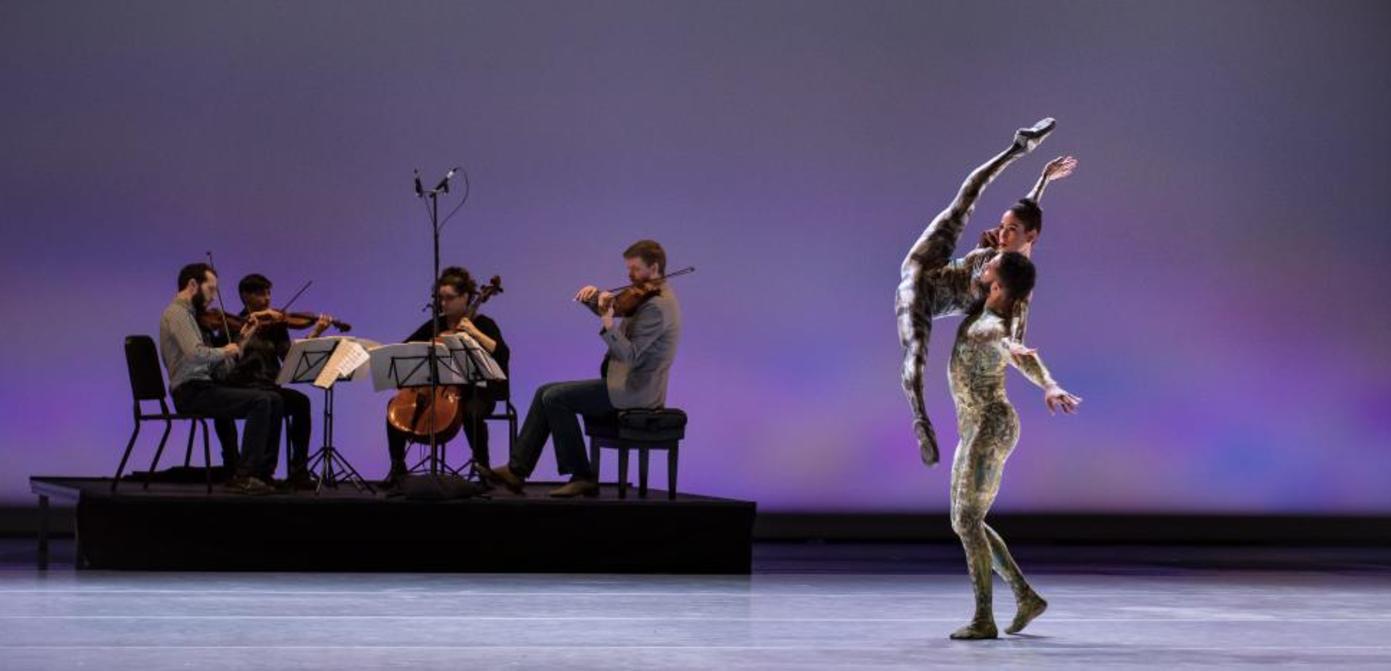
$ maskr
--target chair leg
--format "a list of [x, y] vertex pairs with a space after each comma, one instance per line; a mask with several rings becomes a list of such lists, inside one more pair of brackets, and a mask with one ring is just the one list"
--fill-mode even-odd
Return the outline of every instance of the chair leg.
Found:
[[639, 487], [638, 492], [639, 498], [646, 498], [648, 487], [648, 478], [649, 450], [645, 448], [639, 448]]
[[156, 451], [151, 463], [150, 468], [146, 475], [143, 485], [143, 490], [148, 490], [150, 482], [159, 460], [166, 445], [168, 437], [172, 429], [172, 420], [165, 420], [165, 427]]
[[190, 431], [187, 442], [184, 465], [185, 469], [191, 466], [191, 458], [193, 450], [194, 442], [197, 432], [196, 420], [190, 420]]
[[195, 420], [202, 425], [203, 433], [203, 450], [205, 462], [205, 472], [206, 490], [208, 494], [212, 494], [211, 469], [209, 430], [205, 419], [201, 419]]
[[286, 477], [288, 478], [291, 474], [293, 466], [291, 461], [292, 455], [292, 449], [290, 437], [290, 418], [288, 414], [284, 417], [284, 429], [283, 434], [285, 437], [285, 443], [284, 447], [285, 453], [285, 457]]
[[668, 499], [672, 500], [676, 499], [677, 491], [678, 450], [674, 444], [668, 451]]
[[518, 437], [518, 418], [514, 406], [513, 408], [509, 400], [507, 404], [509, 410], [508, 414], [509, 436], [509, 454]]
[[618, 483], [619, 499], [626, 498], [626, 492], [628, 481], [628, 448], [624, 447], [618, 447]]
[[115, 493], [127, 462], [140, 431], [141, 424], [137, 419], [134, 428], [121, 459], [114, 479], [111, 486], [111, 491]]
[[590, 442], [589, 457], [591, 471], [597, 483], [601, 481], [600, 460], [602, 453], [596, 439], [591, 438]]

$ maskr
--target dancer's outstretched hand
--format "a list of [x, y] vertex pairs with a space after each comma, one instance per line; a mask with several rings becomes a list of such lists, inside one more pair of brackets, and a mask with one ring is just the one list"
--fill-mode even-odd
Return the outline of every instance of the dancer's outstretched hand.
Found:
[[1056, 158], [1048, 163], [1043, 170], [1043, 174], [1047, 181], [1053, 181], [1067, 177], [1074, 171], [1078, 161], [1073, 157], [1069, 155]]
[[1059, 411], [1065, 414], [1075, 414], [1082, 399], [1068, 392], [1059, 386], [1055, 385], [1045, 390], [1045, 403], [1052, 415]]

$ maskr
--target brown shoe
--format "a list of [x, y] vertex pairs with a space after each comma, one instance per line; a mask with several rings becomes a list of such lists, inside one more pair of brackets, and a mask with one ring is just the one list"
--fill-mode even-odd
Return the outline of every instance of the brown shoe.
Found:
[[550, 491], [548, 496], [558, 498], [568, 498], [577, 496], [594, 497], [599, 495], [599, 486], [596, 481], [580, 479], [575, 479], [564, 485]]
[[495, 483], [503, 486], [515, 494], [524, 494], [524, 479], [512, 473], [510, 469], [510, 465], [505, 465], [490, 471], [488, 479]]

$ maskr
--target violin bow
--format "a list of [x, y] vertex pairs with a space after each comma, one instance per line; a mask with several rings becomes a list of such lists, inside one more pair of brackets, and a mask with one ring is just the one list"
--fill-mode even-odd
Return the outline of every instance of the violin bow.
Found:
[[[227, 319], [227, 313], [220, 289], [220, 282], [216, 291], [216, 296], [221, 314], [224, 331], [223, 331], [229, 342], [233, 342]], [[215, 274], [219, 274], [214, 266], [212, 250], [207, 250], [206, 255], [209, 267]]]
[[[688, 274], [695, 272], [695, 266], [689, 266], [665, 275], [659, 279], [664, 280]], [[608, 290], [609, 293], [617, 293], [636, 285], [630, 284], [623, 286]]]
[[280, 310], [282, 313], [287, 312], [291, 304], [293, 304], [309, 287], [312, 283], [312, 280], [309, 280], [288, 300]]

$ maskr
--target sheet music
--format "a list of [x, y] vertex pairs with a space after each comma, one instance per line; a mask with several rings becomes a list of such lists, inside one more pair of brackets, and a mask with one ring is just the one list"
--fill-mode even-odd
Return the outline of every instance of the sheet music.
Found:
[[457, 333], [442, 337], [442, 341], [448, 344], [452, 355], [470, 380], [474, 380], [476, 385], [483, 386], [489, 381], [499, 381], [508, 379], [498, 363], [476, 339], [465, 333]]
[[340, 342], [313, 382], [314, 386], [324, 389], [331, 387], [338, 379], [357, 379], [352, 375], [370, 360], [369, 347], [379, 347], [377, 343], [360, 339], [347, 337], [340, 337]]

